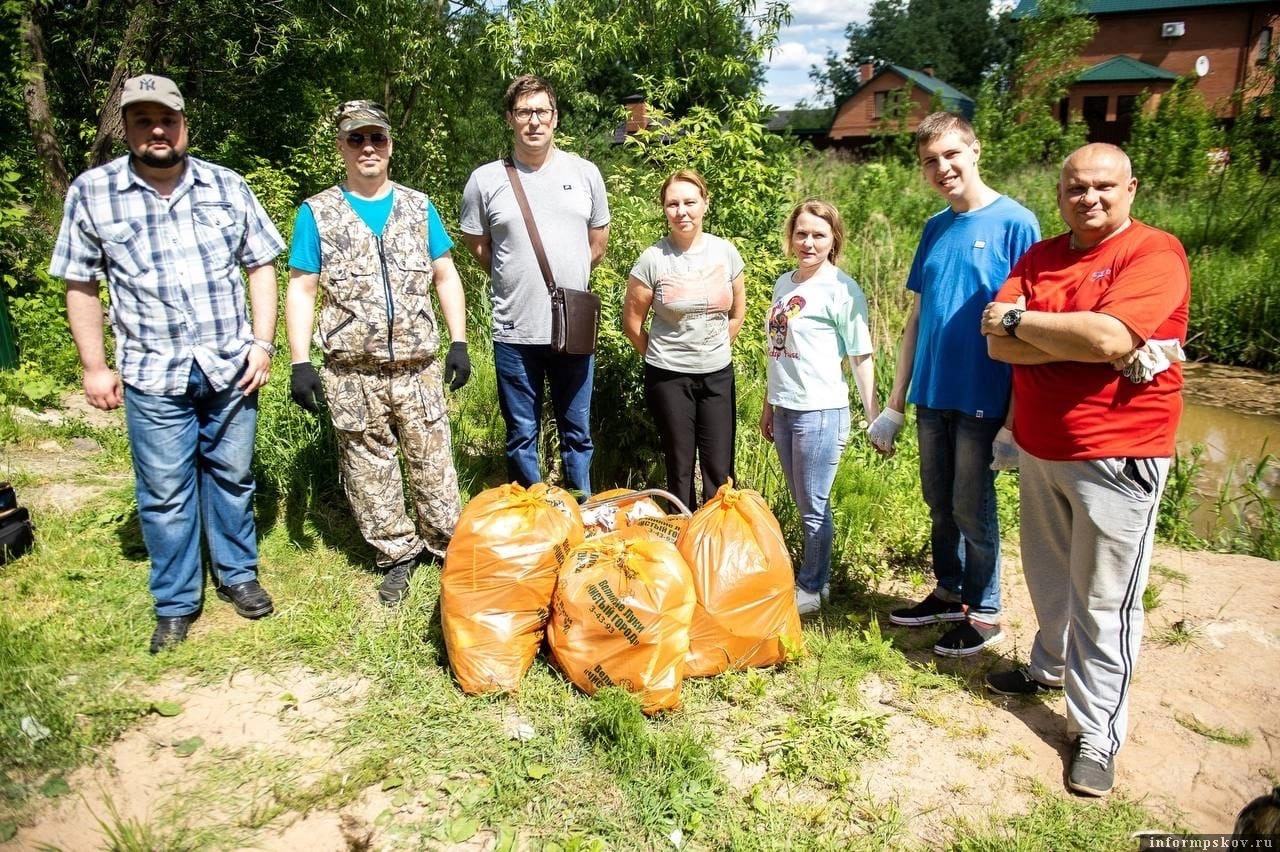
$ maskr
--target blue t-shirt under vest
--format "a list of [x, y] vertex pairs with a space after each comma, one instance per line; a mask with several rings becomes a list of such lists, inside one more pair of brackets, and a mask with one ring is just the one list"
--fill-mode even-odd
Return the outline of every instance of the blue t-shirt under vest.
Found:
[[[321, 269], [320, 239], [314, 216], [309, 205], [303, 203], [296, 214], [290, 248], [289, 267], [308, 273], [319, 273]], [[344, 189], [343, 194], [355, 212], [374, 234], [380, 238], [393, 205], [394, 189], [382, 198], [371, 200], [360, 198]], [[453, 242], [447, 233], [433, 203], [428, 201], [427, 208], [428, 234], [427, 242], [429, 255], [433, 261], [452, 249]]]

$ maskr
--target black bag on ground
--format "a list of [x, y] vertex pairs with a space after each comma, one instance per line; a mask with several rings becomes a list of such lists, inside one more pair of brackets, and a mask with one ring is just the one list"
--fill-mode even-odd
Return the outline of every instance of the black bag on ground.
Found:
[[551, 348], [558, 353], [574, 355], [589, 355], [595, 352], [601, 312], [601, 300], [598, 295], [586, 290], [572, 290], [556, 287], [551, 297], [552, 309], [552, 331]]
[[30, 519], [29, 511], [25, 508], [17, 505], [16, 494], [12, 486], [4, 481], [0, 486], [0, 564], [19, 558], [31, 548], [34, 542], [34, 527]]

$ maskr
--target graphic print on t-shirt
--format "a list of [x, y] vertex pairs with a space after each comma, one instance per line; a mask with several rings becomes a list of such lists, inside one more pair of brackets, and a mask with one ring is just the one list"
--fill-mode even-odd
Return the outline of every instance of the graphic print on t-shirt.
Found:
[[771, 306], [768, 319], [769, 357], [796, 357], [797, 353], [793, 351], [787, 352], [786, 347], [790, 319], [798, 315], [805, 305], [805, 299], [798, 295], [793, 295], [787, 299], [785, 304], [780, 300]]
[[723, 263], [672, 272], [661, 277], [656, 288], [656, 298], [666, 307], [679, 314], [706, 313], [727, 311], [731, 307], [732, 299], [731, 289], [728, 285], [728, 275]]

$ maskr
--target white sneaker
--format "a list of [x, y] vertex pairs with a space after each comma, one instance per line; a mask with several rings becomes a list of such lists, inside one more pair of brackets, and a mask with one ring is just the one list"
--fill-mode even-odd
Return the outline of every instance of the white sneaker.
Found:
[[822, 600], [820, 593], [809, 592], [798, 586], [795, 589], [795, 602], [799, 614], [804, 615], [814, 613], [820, 609]]
[[822, 587], [820, 595], [823, 604], [829, 603], [831, 596], [831, 588], [829, 582]]

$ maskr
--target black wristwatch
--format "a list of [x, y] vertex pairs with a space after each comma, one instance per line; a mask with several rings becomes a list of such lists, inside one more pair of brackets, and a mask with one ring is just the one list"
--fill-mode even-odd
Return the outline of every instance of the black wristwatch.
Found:
[[1015, 308], [1006, 312], [1002, 318], [1001, 323], [1003, 328], [1010, 337], [1017, 337], [1016, 330], [1023, 316], [1024, 310]]

